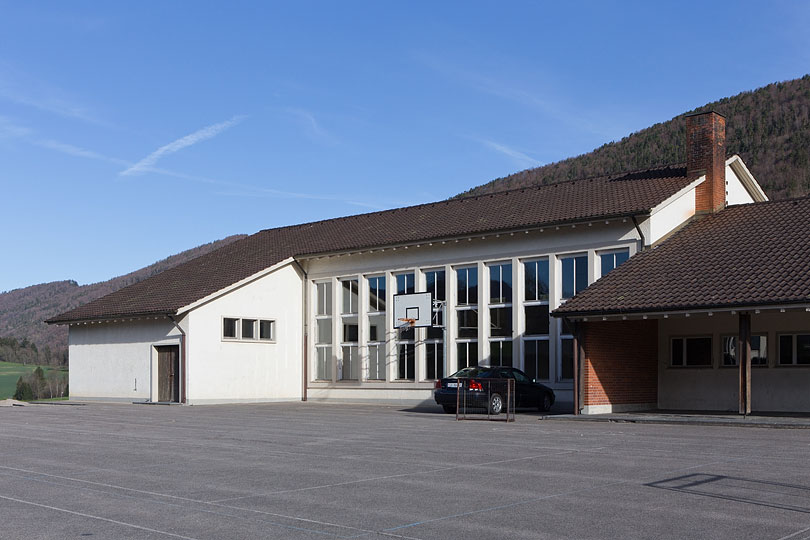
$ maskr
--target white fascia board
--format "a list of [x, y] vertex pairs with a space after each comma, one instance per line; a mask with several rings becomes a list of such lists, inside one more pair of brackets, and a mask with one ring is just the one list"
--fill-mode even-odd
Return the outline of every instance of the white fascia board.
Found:
[[265, 276], [293, 262], [294, 257], [289, 257], [281, 261], [250, 276], [228, 286], [192, 303], [178, 309], [176, 315], [180, 316], [196, 308], [239, 288]]
[[759, 184], [756, 180], [739, 155], [735, 155], [725, 161], [725, 165], [731, 168], [740, 180], [755, 202], [763, 202], [769, 200]]
[[650, 216], [654, 215], [665, 208], [670, 204], [680, 198], [691, 190], [694, 190], [697, 186], [701, 184], [706, 180], [706, 176], [703, 175], [663, 201], [650, 210]]

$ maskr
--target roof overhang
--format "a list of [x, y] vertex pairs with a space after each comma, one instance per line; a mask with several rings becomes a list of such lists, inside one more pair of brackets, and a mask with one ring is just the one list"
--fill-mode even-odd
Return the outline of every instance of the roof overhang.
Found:
[[795, 312], [810, 312], [810, 301], [805, 301], [790, 303], [750, 304], [742, 304], [731, 306], [707, 306], [667, 310], [657, 310], [653, 308], [647, 310], [602, 312], [592, 311], [584, 312], [560, 313], [553, 311], [551, 315], [558, 318], [564, 318], [586, 322], [601, 321], [634, 320], [681, 318], [700, 315], [713, 316], [717, 314], [728, 314], [735, 315], [739, 313], [751, 313], [758, 314], [764, 312], [778, 313]]
[[769, 200], [759, 184], [756, 180], [739, 155], [735, 155], [726, 160], [725, 164], [733, 170], [755, 202], [763, 202]]
[[150, 313], [137, 313], [121, 315], [113, 315], [106, 317], [85, 318], [71, 319], [61, 319], [57, 320], [51, 319], [44, 321], [46, 324], [63, 325], [77, 325], [98, 324], [154, 320], [160, 320], [169, 318], [174, 315], [174, 312], [154, 312]]

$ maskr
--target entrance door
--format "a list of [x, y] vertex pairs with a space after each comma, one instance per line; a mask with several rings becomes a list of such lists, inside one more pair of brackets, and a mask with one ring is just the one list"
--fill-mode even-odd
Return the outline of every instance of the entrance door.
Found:
[[180, 382], [179, 363], [179, 346], [175, 345], [169, 346], [160, 346], [156, 347], [158, 354], [158, 402], [179, 402], [179, 386]]

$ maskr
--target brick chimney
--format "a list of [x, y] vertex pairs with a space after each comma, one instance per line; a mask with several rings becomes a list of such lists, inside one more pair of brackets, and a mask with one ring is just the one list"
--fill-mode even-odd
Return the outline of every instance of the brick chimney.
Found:
[[725, 163], [726, 156], [725, 141], [725, 117], [713, 111], [691, 114], [686, 117], [687, 177], [693, 180], [705, 175], [707, 180], [696, 188], [696, 213], [712, 213], [724, 208], [726, 200]]

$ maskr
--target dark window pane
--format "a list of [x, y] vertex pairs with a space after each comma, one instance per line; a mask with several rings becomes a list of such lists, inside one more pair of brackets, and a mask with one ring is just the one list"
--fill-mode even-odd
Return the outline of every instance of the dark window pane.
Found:
[[512, 309], [510, 306], [505, 308], [490, 308], [490, 336], [495, 337], [512, 337]]
[[457, 343], [458, 368], [461, 369], [467, 367], [474, 367], [478, 365], [477, 346], [477, 342], [472, 342], [468, 343]]
[[537, 345], [538, 341], [530, 341], [526, 340], [524, 344], [523, 369], [529, 378], [534, 379], [538, 377], [537, 372], [538, 372], [537, 361]]
[[427, 291], [433, 293], [433, 300], [443, 301], [446, 299], [445, 286], [445, 273], [442, 269], [441, 271], [430, 271], [426, 273]]
[[537, 261], [524, 262], [525, 301], [533, 301], [538, 299], [537, 282]]
[[725, 337], [722, 339], [723, 365], [726, 366], [737, 366], [736, 347], [736, 337], [731, 337]]
[[538, 305], [534, 306], [525, 306], [526, 330], [526, 335], [545, 335], [549, 333], [549, 310], [548, 305]]
[[501, 342], [490, 342], [490, 354], [491, 358], [490, 365], [495, 366], [512, 366], [512, 341], [505, 341]]
[[273, 321], [263, 320], [259, 322], [259, 338], [265, 340], [274, 340], [273, 329], [274, 324]]
[[625, 250], [620, 252], [615, 253], [615, 267], [617, 267], [625, 262], [629, 259], [629, 250]]
[[561, 380], [573, 380], [574, 345], [573, 339], [562, 339], [561, 342], [562, 353], [561, 364]]
[[672, 341], [672, 353], [671, 360], [673, 366], [682, 366], [684, 353], [683, 352], [683, 338], [674, 338]]
[[358, 324], [343, 324], [343, 342], [358, 342]]
[[567, 258], [562, 260], [561, 264], [562, 268], [562, 298], [571, 298], [574, 294], [574, 258]]
[[255, 339], [255, 330], [256, 320], [252, 319], [243, 319], [241, 327], [241, 337], [244, 339]]
[[378, 277], [369, 278], [369, 312], [381, 312], [385, 311], [385, 300], [386, 296], [385, 277], [382, 276]]
[[711, 338], [707, 337], [703, 338], [686, 338], [686, 366], [708, 366], [712, 365], [711, 342]]
[[779, 364], [793, 364], [793, 335], [780, 335], [779, 338]]
[[457, 300], [458, 304], [468, 304], [468, 298], [467, 291], [468, 287], [467, 274], [467, 269], [458, 269], [457, 272]]
[[415, 329], [411, 327], [404, 327], [397, 330], [398, 334], [398, 339], [405, 341], [413, 340], [415, 335]]
[[458, 338], [477, 338], [478, 332], [478, 315], [477, 310], [472, 310], [468, 309], [466, 310], [461, 310], [457, 311], [458, 319]]
[[406, 274], [400, 274], [396, 276], [397, 286], [397, 294], [410, 294], [414, 293], [414, 273], [408, 273]]
[[612, 253], [608, 254], [603, 254], [600, 256], [601, 262], [601, 275], [604, 276], [615, 268], [615, 255]]
[[477, 294], [478, 286], [478, 282], [477, 267], [475, 268], [468, 268], [468, 303], [474, 305], [478, 303], [478, 298]]
[[810, 335], [797, 335], [796, 340], [796, 351], [797, 349], [796, 363], [804, 365], [810, 364]]
[[585, 289], [588, 285], [588, 262], [587, 256], [575, 257], [575, 262], [576, 266], [575, 275], [576, 284], [575, 285], [575, 292], [578, 293]]
[[238, 319], [232, 318], [223, 318], [223, 337], [228, 338], [237, 338], [237, 323]]

